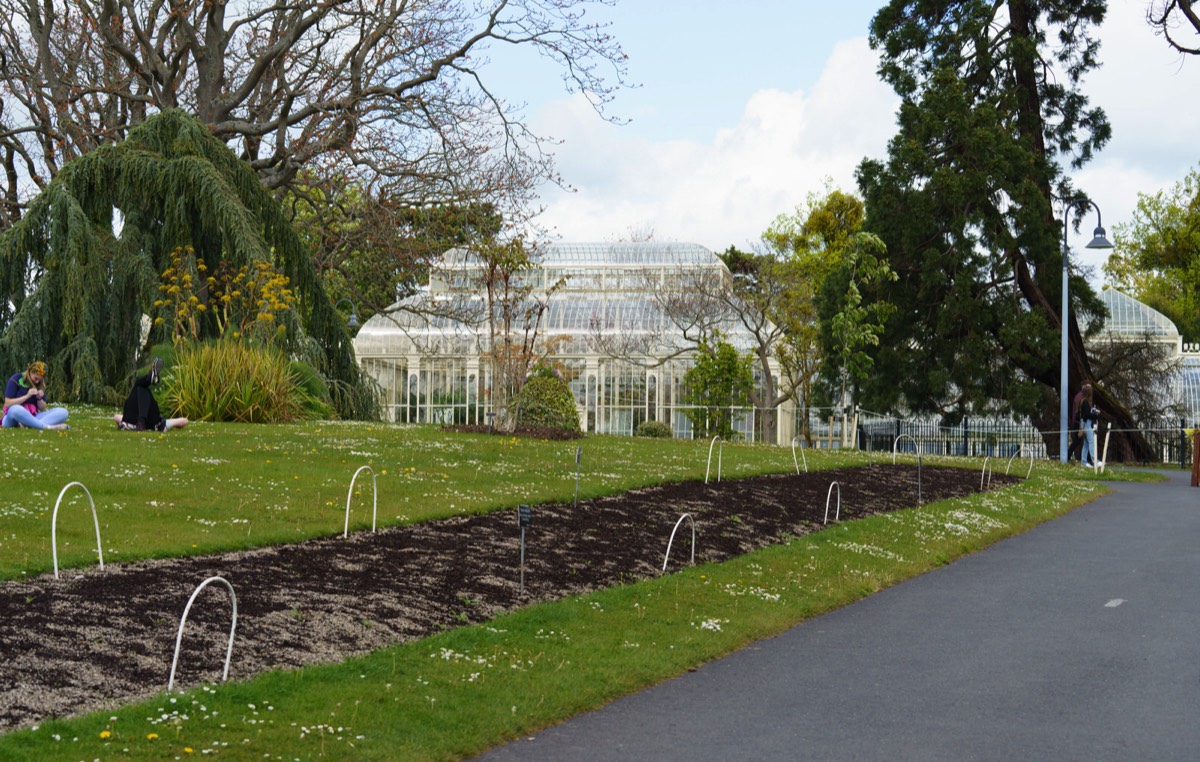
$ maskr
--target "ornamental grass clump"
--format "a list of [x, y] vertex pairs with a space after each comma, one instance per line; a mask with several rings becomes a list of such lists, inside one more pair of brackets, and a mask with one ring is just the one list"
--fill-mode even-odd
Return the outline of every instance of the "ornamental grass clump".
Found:
[[329, 406], [305, 390], [304, 379], [291, 367], [287, 358], [277, 348], [231, 340], [210, 343], [190, 344], [178, 349], [166, 396], [168, 408], [175, 414], [198, 420], [251, 423], [277, 423], [316, 418]]

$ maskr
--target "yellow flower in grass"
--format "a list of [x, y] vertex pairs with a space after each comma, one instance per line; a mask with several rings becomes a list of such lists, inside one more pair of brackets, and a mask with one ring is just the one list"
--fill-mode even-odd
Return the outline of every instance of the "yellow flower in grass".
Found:
[[158, 734], [154, 733], [148, 733], [146, 736], [147, 740], [153, 741], [157, 739], [158, 738]]
[[111, 731], [106, 729], [99, 733], [99, 737], [102, 739], [106, 739], [110, 738], [112, 734]]

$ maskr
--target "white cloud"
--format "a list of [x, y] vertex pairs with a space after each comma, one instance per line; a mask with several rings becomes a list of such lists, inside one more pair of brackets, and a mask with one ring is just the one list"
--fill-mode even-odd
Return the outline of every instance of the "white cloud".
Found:
[[[637, 123], [624, 128], [602, 122], [581, 99], [552, 101], [534, 117], [535, 131], [564, 139], [558, 153], [559, 171], [579, 191], [571, 194], [545, 189], [542, 222], [568, 241], [610, 240], [651, 229], [659, 240], [695, 241], [715, 250], [752, 244], [777, 214], [791, 211], [830, 177], [839, 188], [854, 190], [854, 170], [863, 157], [884, 157], [887, 141], [894, 133], [897, 98], [876, 76], [877, 57], [862, 37], [838, 43], [815, 84], [789, 92], [776, 89], [758, 90], [747, 98], [740, 114], [709, 114], [712, 124], [726, 125], [712, 130], [709, 140], [651, 140], [639, 135]], [[1072, 174], [1076, 185], [1097, 200], [1107, 230], [1131, 219], [1138, 193], [1152, 193], [1176, 183], [1200, 160], [1195, 137], [1200, 118], [1200, 56], [1182, 60], [1144, 23], [1145, 0], [1111, 0], [1107, 22], [1100, 31], [1102, 68], [1090, 75], [1083, 88], [1094, 104], [1105, 109], [1114, 128], [1112, 141], [1088, 166]], [[1093, 269], [1096, 282], [1106, 254], [1082, 249], [1081, 233], [1071, 235], [1074, 262]], [[1082, 228], [1089, 234], [1095, 218], [1089, 213]], [[663, 109], [671, 108], [670, 92], [658, 101]], [[693, 124], [685, 134], [697, 135]]]
[[601, 123], [580, 98], [552, 103], [537, 115], [535, 129], [566, 140], [558, 152], [560, 172], [579, 190], [573, 194], [546, 191], [542, 223], [555, 229], [564, 240], [613, 240], [634, 231], [653, 230], [657, 239], [696, 241], [718, 251], [731, 244], [746, 246], [755, 241], [777, 214], [790, 211], [831, 177], [840, 188], [853, 189], [853, 170], [865, 155], [881, 155], [894, 128], [895, 97], [875, 77], [876, 59], [862, 38], [839, 43], [812, 91], [759, 90], [750, 97], [735, 124], [716, 130], [710, 141], [649, 141], [638, 137], [635, 130]]
[[[1172, 52], [1163, 39], [1155, 36], [1145, 21], [1146, 0], [1112, 0], [1105, 24], [1100, 31], [1102, 68], [1090, 75], [1084, 86], [1092, 104], [1104, 108], [1114, 129], [1111, 141], [1093, 161], [1072, 175], [1078, 188], [1096, 200], [1111, 239], [1114, 226], [1131, 221], [1139, 193], [1151, 194], [1177, 183], [1200, 161], [1200, 147], [1196, 142], [1196, 125], [1200, 123], [1200, 104], [1193, 95], [1200, 89], [1200, 57], [1185, 59]], [[1079, 234], [1071, 233], [1073, 262], [1093, 269], [1092, 280], [1097, 286], [1103, 280], [1100, 268], [1108, 254], [1080, 248], [1094, 225], [1094, 215], [1089, 211]]]

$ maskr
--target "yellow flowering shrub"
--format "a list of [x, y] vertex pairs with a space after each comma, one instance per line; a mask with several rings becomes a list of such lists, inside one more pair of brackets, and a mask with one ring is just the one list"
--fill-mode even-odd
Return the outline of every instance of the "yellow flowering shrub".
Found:
[[203, 258], [197, 257], [192, 247], [186, 246], [172, 250], [170, 266], [161, 274], [160, 297], [153, 304], [158, 313], [154, 323], [160, 325], [169, 320], [171, 325], [171, 340], [175, 346], [200, 339], [204, 333], [203, 315], [210, 313], [217, 335], [231, 335], [234, 339], [253, 338], [272, 344], [286, 338], [286, 321], [290, 318], [296, 299], [288, 277], [279, 272], [271, 263], [257, 260], [236, 270], [223, 260], [211, 274]]

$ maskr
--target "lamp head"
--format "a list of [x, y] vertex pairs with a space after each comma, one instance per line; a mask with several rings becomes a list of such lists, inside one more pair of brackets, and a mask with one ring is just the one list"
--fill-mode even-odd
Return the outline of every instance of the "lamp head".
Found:
[[1106, 230], [1101, 226], [1096, 226], [1094, 233], [1094, 237], [1092, 241], [1086, 245], [1086, 248], [1093, 249], [1111, 249], [1115, 246], [1106, 237]]
[[359, 321], [356, 314], [354, 310], [352, 309], [347, 321], [347, 326], [351, 329], [358, 329], [360, 325]]

